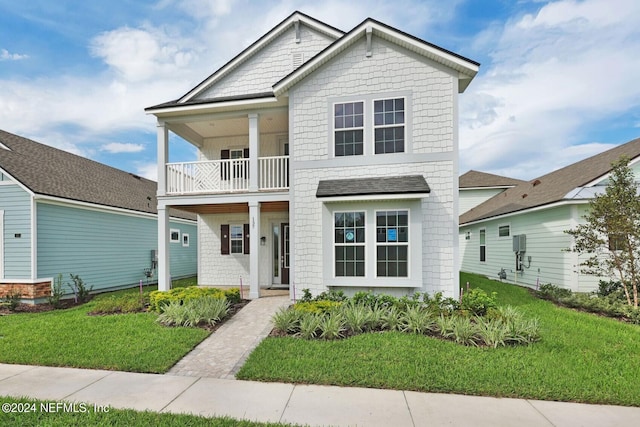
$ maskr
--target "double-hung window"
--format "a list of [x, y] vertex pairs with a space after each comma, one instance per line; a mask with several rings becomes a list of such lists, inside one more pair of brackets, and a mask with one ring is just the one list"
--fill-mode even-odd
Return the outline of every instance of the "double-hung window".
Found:
[[378, 277], [408, 277], [409, 228], [408, 211], [404, 210], [396, 211], [376, 211], [376, 244], [377, 262], [376, 269]]
[[335, 156], [341, 156], [362, 155], [364, 152], [364, 103], [360, 101], [358, 102], [351, 102], [334, 104], [334, 124]]
[[375, 154], [394, 153], [405, 152], [405, 98], [393, 98], [395, 99], [374, 100], [374, 140]]
[[334, 242], [335, 264], [335, 277], [344, 277], [365, 276], [365, 212], [334, 212]]
[[230, 245], [231, 253], [242, 254], [243, 252], [243, 244], [244, 240], [243, 231], [243, 225], [230, 225]]

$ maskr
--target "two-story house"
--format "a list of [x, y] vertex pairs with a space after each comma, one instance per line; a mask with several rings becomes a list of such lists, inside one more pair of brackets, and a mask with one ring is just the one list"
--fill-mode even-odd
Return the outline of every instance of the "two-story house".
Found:
[[[306, 288], [316, 294], [328, 289], [342, 289], [349, 293], [362, 290], [400, 294], [441, 291], [450, 297], [458, 294], [458, 123], [458, 94], [464, 91], [477, 72], [480, 64], [369, 18], [346, 33], [297, 11], [179, 99], [145, 109], [157, 117], [158, 135], [159, 289], [168, 289], [170, 281], [167, 209], [174, 206], [198, 214], [199, 284], [204, 285], [237, 285], [241, 279], [250, 286], [250, 298], [259, 298], [261, 287], [289, 286], [293, 298]], [[168, 157], [169, 131], [198, 147], [198, 160], [174, 164]]]

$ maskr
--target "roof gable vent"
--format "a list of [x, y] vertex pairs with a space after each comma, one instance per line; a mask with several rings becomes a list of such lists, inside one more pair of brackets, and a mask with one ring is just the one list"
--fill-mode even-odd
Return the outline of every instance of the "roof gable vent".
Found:
[[292, 60], [293, 68], [294, 70], [301, 66], [304, 62], [304, 54], [301, 52], [297, 52], [292, 54]]
[[532, 182], [532, 186], [534, 186], [534, 187], [540, 184], [542, 182], [538, 179], [537, 179]]

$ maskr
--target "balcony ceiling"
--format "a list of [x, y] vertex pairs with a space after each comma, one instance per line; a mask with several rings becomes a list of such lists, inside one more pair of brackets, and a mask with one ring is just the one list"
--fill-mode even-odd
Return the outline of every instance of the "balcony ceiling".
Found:
[[[238, 117], [215, 119], [186, 123], [193, 131], [205, 138], [228, 136], [248, 135], [249, 131], [249, 121], [247, 116], [242, 117]], [[259, 125], [260, 133], [288, 133], [288, 114], [286, 110], [281, 111], [273, 111], [260, 114]]]

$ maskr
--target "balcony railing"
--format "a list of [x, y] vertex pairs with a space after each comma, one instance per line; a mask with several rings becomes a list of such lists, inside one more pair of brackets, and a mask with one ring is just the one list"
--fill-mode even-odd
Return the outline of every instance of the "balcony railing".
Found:
[[[250, 190], [251, 183], [249, 174], [250, 166], [249, 159], [231, 159], [225, 160], [186, 162], [167, 164], [167, 194], [223, 193], [228, 192], [246, 192]], [[276, 157], [263, 157], [258, 159], [258, 190], [287, 190], [289, 186], [289, 156], [278, 156]]]

